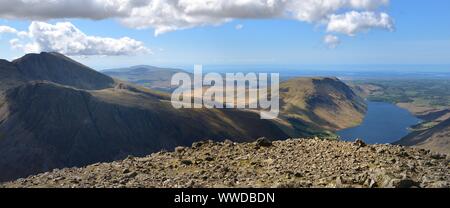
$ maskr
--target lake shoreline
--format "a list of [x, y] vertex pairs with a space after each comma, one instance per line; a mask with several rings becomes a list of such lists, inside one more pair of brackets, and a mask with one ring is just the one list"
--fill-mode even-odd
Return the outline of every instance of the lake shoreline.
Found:
[[346, 129], [336, 132], [343, 141], [353, 141], [356, 139], [361, 139], [370, 144], [391, 144], [400, 140], [412, 132], [410, 127], [424, 122], [409, 111], [394, 104], [385, 102], [365, 101], [367, 102], [368, 110], [362, 123], [358, 126]]

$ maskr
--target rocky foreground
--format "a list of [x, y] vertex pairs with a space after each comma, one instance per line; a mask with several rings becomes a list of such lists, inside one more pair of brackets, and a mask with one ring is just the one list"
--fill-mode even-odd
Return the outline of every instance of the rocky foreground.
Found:
[[273, 142], [260, 138], [257, 142], [237, 144], [230, 141], [219, 143], [210, 141], [194, 143], [191, 148], [183, 147], [177, 147], [174, 152], [159, 152], [143, 158], [137, 158], [129, 157], [122, 161], [95, 164], [82, 168], [68, 168], [38, 175], [4, 184], [0, 187], [111, 187], [115, 188], [132, 187], [274, 187], [280, 188], [291, 187], [297, 188], [316, 187], [357, 187], [384, 188], [389, 187], [404, 188], [417, 187], [446, 188], [450, 186], [449, 157], [423, 150], [387, 145], [367, 145], [360, 141], [353, 142], [325, 141], [317, 139], [294, 139]]

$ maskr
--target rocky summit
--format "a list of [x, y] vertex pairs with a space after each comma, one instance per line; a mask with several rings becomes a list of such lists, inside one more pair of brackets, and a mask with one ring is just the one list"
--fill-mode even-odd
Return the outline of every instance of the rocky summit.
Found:
[[166, 187], [267, 187], [288, 188], [327, 187], [348, 188], [352, 187], [385, 188], [444, 188], [450, 186], [450, 178], [449, 165], [450, 157], [425, 150], [389, 145], [366, 145], [362, 141], [352, 142], [346, 142], [315, 139], [291, 139], [283, 141], [272, 141], [262, 138], [256, 142], [250, 143], [235, 143], [231, 141], [219, 142], [208, 141], [195, 143], [190, 147], [177, 147], [174, 152], [158, 152], [146, 157], [136, 158], [131, 156], [124, 160], [110, 163], [99, 163], [80, 168], [71, 168], [59, 169], [0, 185], [6, 187], [112, 187], [116, 188], [127, 187]]

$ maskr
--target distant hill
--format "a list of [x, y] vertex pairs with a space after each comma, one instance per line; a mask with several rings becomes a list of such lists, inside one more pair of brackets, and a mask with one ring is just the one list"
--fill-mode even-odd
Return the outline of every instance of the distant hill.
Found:
[[111, 69], [100, 71], [103, 73], [117, 79], [130, 82], [136, 84], [152, 89], [158, 90], [166, 92], [170, 92], [175, 89], [171, 86], [171, 79], [174, 74], [182, 72], [187, 73], [184, 71], [179, 69], [163, 68], [151, 66], [141, 65], [139, 66], [135, 66], [127, 68]]
[[449, 106], [450, 100], [449, 82], [445, 79], [407, 79], [403, 78], [394, 80], [378, 80], [374, 79], [366, 80], [354, 80], [348, 84], [359, 94], [369, 100], [387, 102], [393, 103], [409, 111], [417, 117], [425, 122], [412, 127], [412, 132], [394, 144], [418, 147], [442, 153], [450, 154], [450, 132], [449, 128], [450, 110]]
[[345, 84], [336, 78], [296, 78], [284, 82], [280, 84], [281, 110], [281, 115], [287, 120], [299, 131], [303, 131], [313, 128], [324, 130], [335, 131], [355, 126], [361, 123], [364, 117], [367, 108], [363, 99], [354, 92]]
[[414, 131], [409, 135], [401, 139], [397, 144], [408, 146], [414, 146], [419, 148], [428, 149], [433, 151], [450, 155], [450, 117], [449, 119], [444, 120], [433, 127], [422, 130]]
[[[99, 162], [113, 161], [125, 158], [129, 155], [142, 156], [164, 149], [171, 149], [180, 145], [188, 145], [199, 140], [210, 139], [218, 141], [229, 139], [239, 142], [251, 141], [262, 136], [272, 139], [284, 139], [296, 136], [310, 136], [329, 129], [341, 128], [354, 123], [345, 120], [349, 112], [359, 113], [363, 110], [358, 102], [352, 107], [349, 103], [359, 101], [348, 87], [337, 79], [321, 78], [289, 82], [286, 86], [282, 87], [284, 112], [290, 112], [286, 116], [282, 114], [278, 120], [261, 120], [258, 113], [233, 109], [174, 109], [170, 104], [170, 95], [139, 86], [116, 80], [76, 62], [60, 54], [51, 53], [30, 54], [12, 62], [0, 60], [0, 159], [0, 181], [10, 180], [50, 170], [55, 168], [78, 167]], [[309, 90], [303, 96], [295, 96], [303, 90]], [[298, 103], [306, 103], [305, 107]], [[322, 123], [325, 128], [319, 128]]]
[[[363, 99], [352, 91], [348, 86], [336, 78], [318, 77], [316, 78], [297, 78], [288, 80], [282, 82], [280, 87], [281, 101], [281, 115], [292, 123], [287, 131], [294, 132], [303, 132], [303, 135], [314, 135], [324, 130], [334, 131], [355, 126], [362, 122], [366, 110], [366, 105]], [[184, 71], [177, 69], [162, 68], [150, 66], [136, 66], [128, 68], [106, 70], [102, 72], [118, 79], [130, 82], [153, 89], [169, 92], [174, 89], [170, 84], [172, 75]]]
[[259, 114], [232, 110], [185, 109], [179, 110], [172, 108], [168, 95], [117, 81], [58, 54], [50, 53], [31, 54], [12, 62], [0, 61], [0, 72], [0, 126], [0, 180], [8, 180], [56, 168], [81, 166], [101, 161], [112, 161], [131, 155], [143, 155], [163, 149], [170, 149], [178, 145], [189, 144], [197, 140], [209, 138], [219, 140], [230, 138], [247, 141], [263, 136], [274, 138], [288, 138], [287, 134], [270, 121], [259, 119]]
[[28, 54], [12, 62], [23, 77], [29, 80], [43, 80], [63, 85], [71, 86], [79, 89], [94, 90], [114, 87], [115, 81], [110, 77], [99, 73], [58, 53], [42, 53], [40, 54]]

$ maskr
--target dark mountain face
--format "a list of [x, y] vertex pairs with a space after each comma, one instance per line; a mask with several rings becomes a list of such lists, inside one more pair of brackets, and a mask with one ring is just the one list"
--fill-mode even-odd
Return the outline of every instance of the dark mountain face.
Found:
[[16, 86], [21, 83], [25, 82], [26, 79], [24, 77], [13, 63], [9, 62], [5, 60], [0, 60], [0, 90], [3, 90]]
[[335, 131], [355, 126], [362, 122], [367, 108], [364, 100], [353, 92], [349, 87], [339, 80], [335, 78], [299, 78], [280, 83], [281, 110], [281, 115], [290, 121], [298, 131], [307, 131], [311, 128], [313, 134], [318, 131], [325, 130]]
[[407, 146], [414, 146], [420, 148], [426, 149], [445, 154], [450, 154], [450, 118], [446, 119], [446, 120], [442, 121], [433, 127], [428, 129], [421, 130], [415, 131], [403, 138], [399, 141], [394, 144], [397, 144]]
[[[174, 109], [171, 104], [169, 95], [138, 86], [117, 81], [65, 57], [59, 54], [49, 53], [26, 55], [14, 62], [0, 61], [0, 159], [0, 181], [10, 180], [58, 168], [78, 166], [121, 159], [129, 155], [142, 156], [164, 149], [170, 149], [182, 145], [189, 145], [193, 142], [206, 139], [217, 140], [231, 139], [238, 142], [251, 141], [262, 136], [273, 139], [283, 139], [295, 136], [305, 136], [311, 133], [303, 131], [309, 127], [320, 130], [315, 117], [333, 123], [344, 120], [343, 116], [361, 110], [350, 103], [355, 99], [345, 86], [335, 79], [329, 83], [323, 83], [308, 79], [298, 83], [294, 81], [282, 86], [284, 111], [278, 120], [261, 120], [258, 113], [233, 109]], [[298, 128], [300, 122], [306, 128]], [[330, 112], [331, 117], [323, 116]], [[289, 123], [294, 118], [295, 122]]]
[[30, 80], [43, 80], [52, 82], [63, 85], [71, 86], [80, 89], [95, 90], [113, 87], [115, 82], [112, 78], [97, 72], [60, 54], [54, 53], [42, 53], [40, 54], [29, 54], [19, 59], [13, 61], [13, 63], [24, 77]]
[[[4, 159], [0, 163], [3, 178], [9, 179], [39, 172], [46, 171], [50, 168], [81, 166], [101, 161], [110, 161], [120, 159], [130, 155], [145, 155], [163, 149], [171, 149], [179, 145], [187, 145], [199, 139], [208, 139], [223, 140], [227, 138], [234, 138], [241, 141], [266, 135], [276, 138], [283, 138], [287, 136], [273, 124], [260, 120], [257, 114], [233, 114], [232, 110], [221, 113], [214, 111], [207, 111], [193, 112], [189, 110], [178, 111], [148, 95], [131, 93], [127, 91], [109, 89], [104, 92], [88, 92], [49, 83], [31, 83], [12, 90], [7, 95], [8, 105], [8, 118], [2, 122], [0, 130], [3, 134], [0, 143], [0, 157]], [[254, 122], [252, 126], [245, 122]], [[263, 130], [257, 131], [258, 126]], [[224, 119], [230, 119], [229, 123]]]
[[0, 62], [1, 83], [0, 94], [0, 159], [0, 181], [10, 180], [58, 168], [87, 165], [97, 162], [117, 160], [130, 155], [142, 156], [163, 149], [171, 149], [179, 145], [189, 145], [195, 141], [207, 139], [219, 140], [232, 139], [239, 141], [248, 141], [264, 136], [271, 138], [283, 139], [289, 136], [271, 121], [260, 119], [259, 114], [237, 110], [195, 109], [178, 110], [171, 107], [169, 96], [140, 87], [114, 81], [110, 78], [59, 55], [43, 53], [38, 55], [28, 55], [12, 63], [5, 61]]

